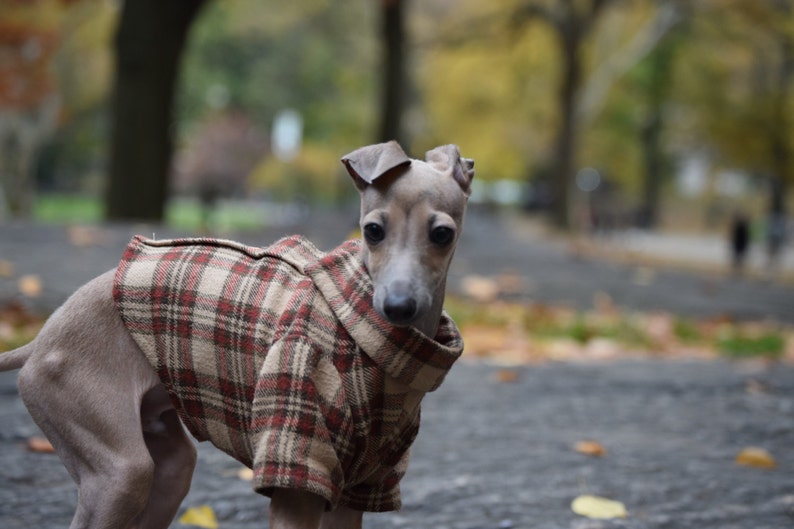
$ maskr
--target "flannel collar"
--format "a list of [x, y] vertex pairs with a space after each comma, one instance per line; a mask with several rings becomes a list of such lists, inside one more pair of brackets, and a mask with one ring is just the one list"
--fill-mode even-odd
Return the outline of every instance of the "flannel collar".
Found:
[[310, 278], [341, 324], [360, 348], [384, 371], [397, 380], [415, 390], [429, 392], [438, 388], [452, 365], [460, 356], [463, 350], [463, 340], [456, 325], [445, 311], [442, 315], [436, 337], [429, 338], [413, 327], [398, 327], [392, 325], [376, 313], [372, 305], [373, 287], [369, 274], [360, 258], [361, 241], [355, 240], [348, 241], [325, 255], [317, 250], [311, 242], [299, 236], [284, 239], [285, 245], [274, 245], [285, 250], [279, 252], [281, 258], [292, 262]]

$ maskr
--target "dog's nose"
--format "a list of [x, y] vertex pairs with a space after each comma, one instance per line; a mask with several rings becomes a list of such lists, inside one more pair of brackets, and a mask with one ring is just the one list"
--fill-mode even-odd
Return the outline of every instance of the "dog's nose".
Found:
[[417, 311], [417, 304], [415, 299], [408, 295], [400, 293], [391, 293], [385, 298], [383, 310], [386, 316], [392, 324], [405, 324], [414, 319]]

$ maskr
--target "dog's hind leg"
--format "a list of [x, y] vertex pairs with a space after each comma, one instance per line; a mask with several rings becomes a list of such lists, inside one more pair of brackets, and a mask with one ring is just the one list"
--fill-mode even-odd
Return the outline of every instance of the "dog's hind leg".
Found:
[[159, 384], [159, 379], [124, 327], [114, 307], [111, 292], [113, 274], [106, 274], [77, 291], [50, 319], [34, 342], [34, 351], [20, 372], [18, 381], [20, 393], [32, 416], [47, 436], [78, 486], [78, 507], [71, 525], [71, 529], [128, 529], [145, 509], [156, 474], [155, 465], [144, 438], [141, 420], [141, 406], [144, 395]]
[[170, 524], [189, 489], [196, 462], [196, 448], [187, 435], [177, 415], [163, 386], [158, 386], [145, 395], [141, 409], [141, 415], [143, 423], [144, 440], [154, 463], [154, 477], [145, 509], [138, 517], [136, 527], [151, 529], [166, 529]]
[[[51, 442], [78, 487], [78, 504], [70, 529], [127, 529], [145, 506], [154, 476], [154, 464], [149, 454], [139, 426], [132, 429], [131, 424], [140, 424], [138, 408], [126, 400], [122, 400], [108, 392], [98, 391], [97, 384], [81, 383], [61, 371], [62, 365], [58, 358], [64, 355], [59, 350], [35, 357], [39, 361], [43, 355], [47, 362], [29, 361], [20, 373], [19, 382], [20, 393], [31, 415]], [[100, 399], [101, 404], [88, 401], [88, 395]], [[116, 390], [124, 393], [124, 385], [117, 385]]]

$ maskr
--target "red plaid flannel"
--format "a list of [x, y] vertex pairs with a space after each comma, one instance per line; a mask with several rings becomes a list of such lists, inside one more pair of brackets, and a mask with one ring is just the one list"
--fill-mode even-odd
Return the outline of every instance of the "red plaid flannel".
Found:
[[138, 236], [131, 241], [117, 270], [114, 296], [120, 313], [131, 334], [158, 372], [187, 428], [198, 440], [207, 440], [254, 470], [254, 488], [267, 496], [276, 486], [304, 490], [324, 496], [331, 508], [342, 504], [363, 511], [386, 511], [400, 508], [399, 482], [407, 468], [408, 450], [418, 432], [420, 402], [425, 393], [437, 388], [464, 347], [455, 323], [444, 313], [436, 338], [431, 340], [412, 328], [390, 326], [372, 308], [372, 283], [359, 257], [361, 243], [352, 240], [324, 255], [302, 237], [288, 237], [267, 248], [248, 247], [234, 242], [213, 239], [147, 240]]

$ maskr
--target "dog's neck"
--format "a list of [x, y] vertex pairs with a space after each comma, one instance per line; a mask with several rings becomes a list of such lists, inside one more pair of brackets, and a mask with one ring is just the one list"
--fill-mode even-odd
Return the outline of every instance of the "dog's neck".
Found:
[[415, 328], [429, 338], [435, 338], [441, 318], [445, 297], [445, 290], [446, 276], [434, 293], [431, 307], [426, 316], [414, 324]]

